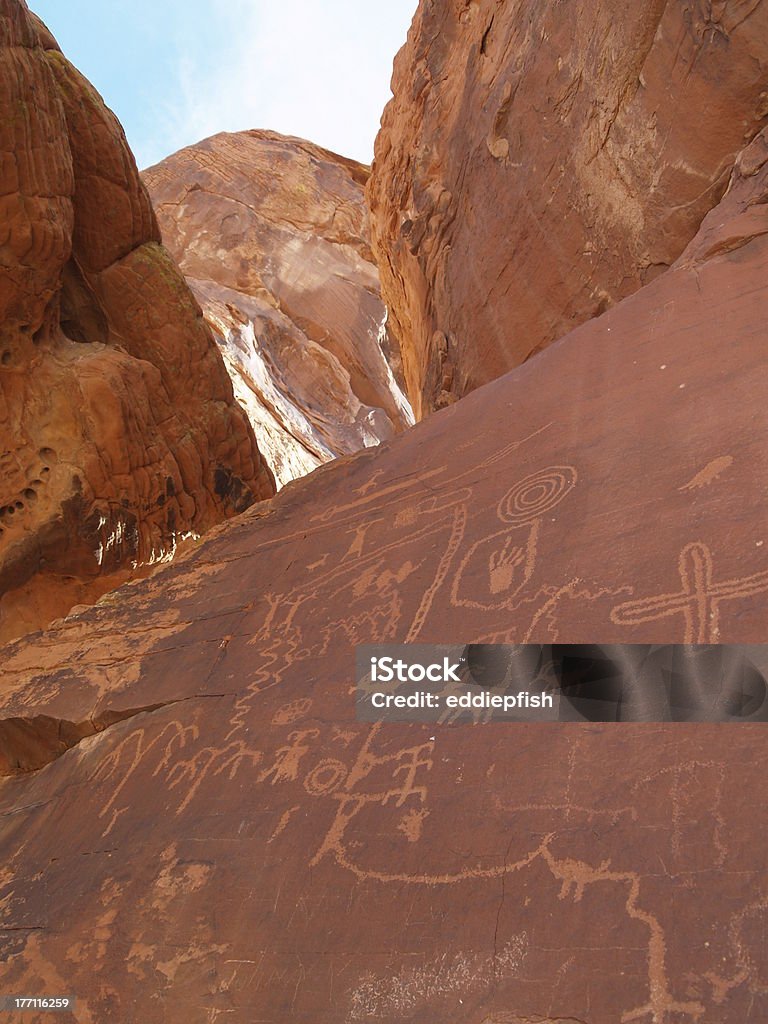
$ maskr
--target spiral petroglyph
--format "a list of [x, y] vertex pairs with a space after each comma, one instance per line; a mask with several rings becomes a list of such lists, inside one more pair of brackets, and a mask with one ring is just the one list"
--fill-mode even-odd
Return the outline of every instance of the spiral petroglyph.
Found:
[[565, 498], [576, 485], [579, 475], [573, 466], [552, 466], [526, 477], [509, 490], [499, 503], [497, 511], [500, 520], [512, 526], [526, 525], [555, 507]]

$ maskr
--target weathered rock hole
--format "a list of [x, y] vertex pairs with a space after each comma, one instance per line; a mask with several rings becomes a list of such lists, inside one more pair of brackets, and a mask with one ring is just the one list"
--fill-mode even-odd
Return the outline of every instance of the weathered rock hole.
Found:
[[494, 17], [492, 17], [482, 37], [481, 42], [480, 49], [480, 53], [484, 55], [487, 53], [487, 47], [489, 39], [490, 34], [493, 26], [494, 21]]
[[12, 353], [7, 350], [2, 353], [2, 355], [0, 358], [0, 362], [2, 362], [2, 365], [6, 365], [6, 366], [10, 364], [12, 359]]

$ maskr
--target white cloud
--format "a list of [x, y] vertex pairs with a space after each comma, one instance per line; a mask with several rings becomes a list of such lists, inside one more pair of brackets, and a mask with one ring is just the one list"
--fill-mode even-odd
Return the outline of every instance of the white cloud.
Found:
[[193, 33], [206, 26], [184, 25], [174, 45], [175, 75], [179, 92], [157, 101], [157, 138], [135, 141], [140, 164], [155, 161], [175, 150], [222, 130], [264, 128], [304, 137], [343, 154], [369, 163], [382, 110], [388, 98], [393, 58], [406, 37], [417, 0], [390, 0], [382, 5], [355, 0], [218, 0], [212, 6], [218, 20], [217, 38], [226, 40], [208, 49]]

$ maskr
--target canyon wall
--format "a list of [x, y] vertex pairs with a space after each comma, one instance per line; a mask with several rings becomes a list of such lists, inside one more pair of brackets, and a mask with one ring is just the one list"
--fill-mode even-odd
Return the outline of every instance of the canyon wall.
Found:
[[768, 114], [768, 6], [748, 0], [732, 3], [603, 0], [556, 3], [485, 0], [422, 1], [393, 74], [394, 98], [384, 112], [369, 190], [374, 248], [394, 331], [400, 337], [409, 396], [418, 419], [519, 364], [580, 323], [600, 313], [668, 268], [691, 240], [705, 214], [721, 198], [736, 153], [756, 134]]
[[274, 480], [259, 452], [247, 418], [235, 402], [225, 367], [195, 300], [161, 241], [157, 223], [120, 125], [93, 88], [66, 59], [47, 30], [19, 0], [0, 1], [0, 379], [0, 639], [39, 627], [79, 603], [88, 603], [136, 572], [171, 555], [182, 539], [193, 537], [274, 492]]
[[377, 271], [370, 248], [369, 221], [364, 192], [370, 169], [302, 140], [256, 130], [216, 136], [178, 152], [143, 174], [157, 213], [164, 241], [179, 264], [216, 335], [238, 397], [254, 426], [260, 447], [281, 485], [333, 458], [388, 439], [412, 422], [412, 414], [398, 382], [399, 345], [388, 336]]
[[76, 992], [78, 1021], [293, 1021], [406, 1024], [630, 1024], [743, 1024], [767, 1019], [765, 802], [759, 799], [768, 766], [763, 724], [751, 724], [736, 693], [723, 693], [733, 724], [369, 725], [355, 718], [353, 644], [366, 642], [763, 643], [768, 589], [765, 309], [768, 298], [768, 142], [762, 134], [739, 157], [729, 191], [672, 270], [528, 362], [386, 444], [327, 465], [217, 531], [176, 563], [39, 637], [3, 651], [0, 806], [0, 955], [6, 992]]

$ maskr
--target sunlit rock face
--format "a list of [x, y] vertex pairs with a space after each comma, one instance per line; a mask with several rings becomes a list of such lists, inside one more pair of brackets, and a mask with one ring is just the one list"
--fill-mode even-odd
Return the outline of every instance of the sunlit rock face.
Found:
[[4, 649], [0, 693], [0, 968], [6, 993], [75, 992], [82, 1023], [199, 1024], [763, 1024], [768, 1018], [765, 781], [768, 765], [765, 724], [365, 724], [355, 715], [353, 644], [386, 642], [539, 643], [765, 643], [768, 617], [768, 406], [766, 399], [765, 315], [768, 296], [768, 149], [762, 136], [741, 155], [726, 199], [706, 219], [694, 243], [668, 273], [526, 363], [383, 445], [323, 467], [218, 529], [173, 564], [40, 636]]
[[199, 536], [211, 526], [274, 493], [274, 481], [257, 448], [249, 422], [235, 401], [225, 367], [198, 305], [161, 241], [152, 208], [119, 124], [92, 87], [63, 56], [52, 37], [18, 0], [1, 0], [0, 5], [0, 545], [0, 639], [42, 626], [78, 603], [88, 603], [124, 579], [171, 555], [181, 539]]
[[304, 141], [262, 130], [218, 135], [181, 151], [144, 173], [166, 244], [179, 262], [216, 335], [235, 388], [279, 484], [284, 484], [329, 460], [387, 440], [412, 422], [411, 411], [399, 385], [399, 347], [387, 333], [385, 309], [380, 298], [378, 273], [369, 247], [369, 222], [364, 197], [369, 168]]
[[417, 418], [513, 368], [573, 328], [641, 287], [673, 264], [724, 191], [735, 155], [763, 127], [768, 111], [768, 4], [748, 2], [719, 3], [652, 0], [570, 0], [566, 2], [471, 0], [421, 1], [406, 45], [395, 62], [393, 99], [384, 113], [369, 187], [373, 241], [393, 328], [402, 340], [404, 374]]

